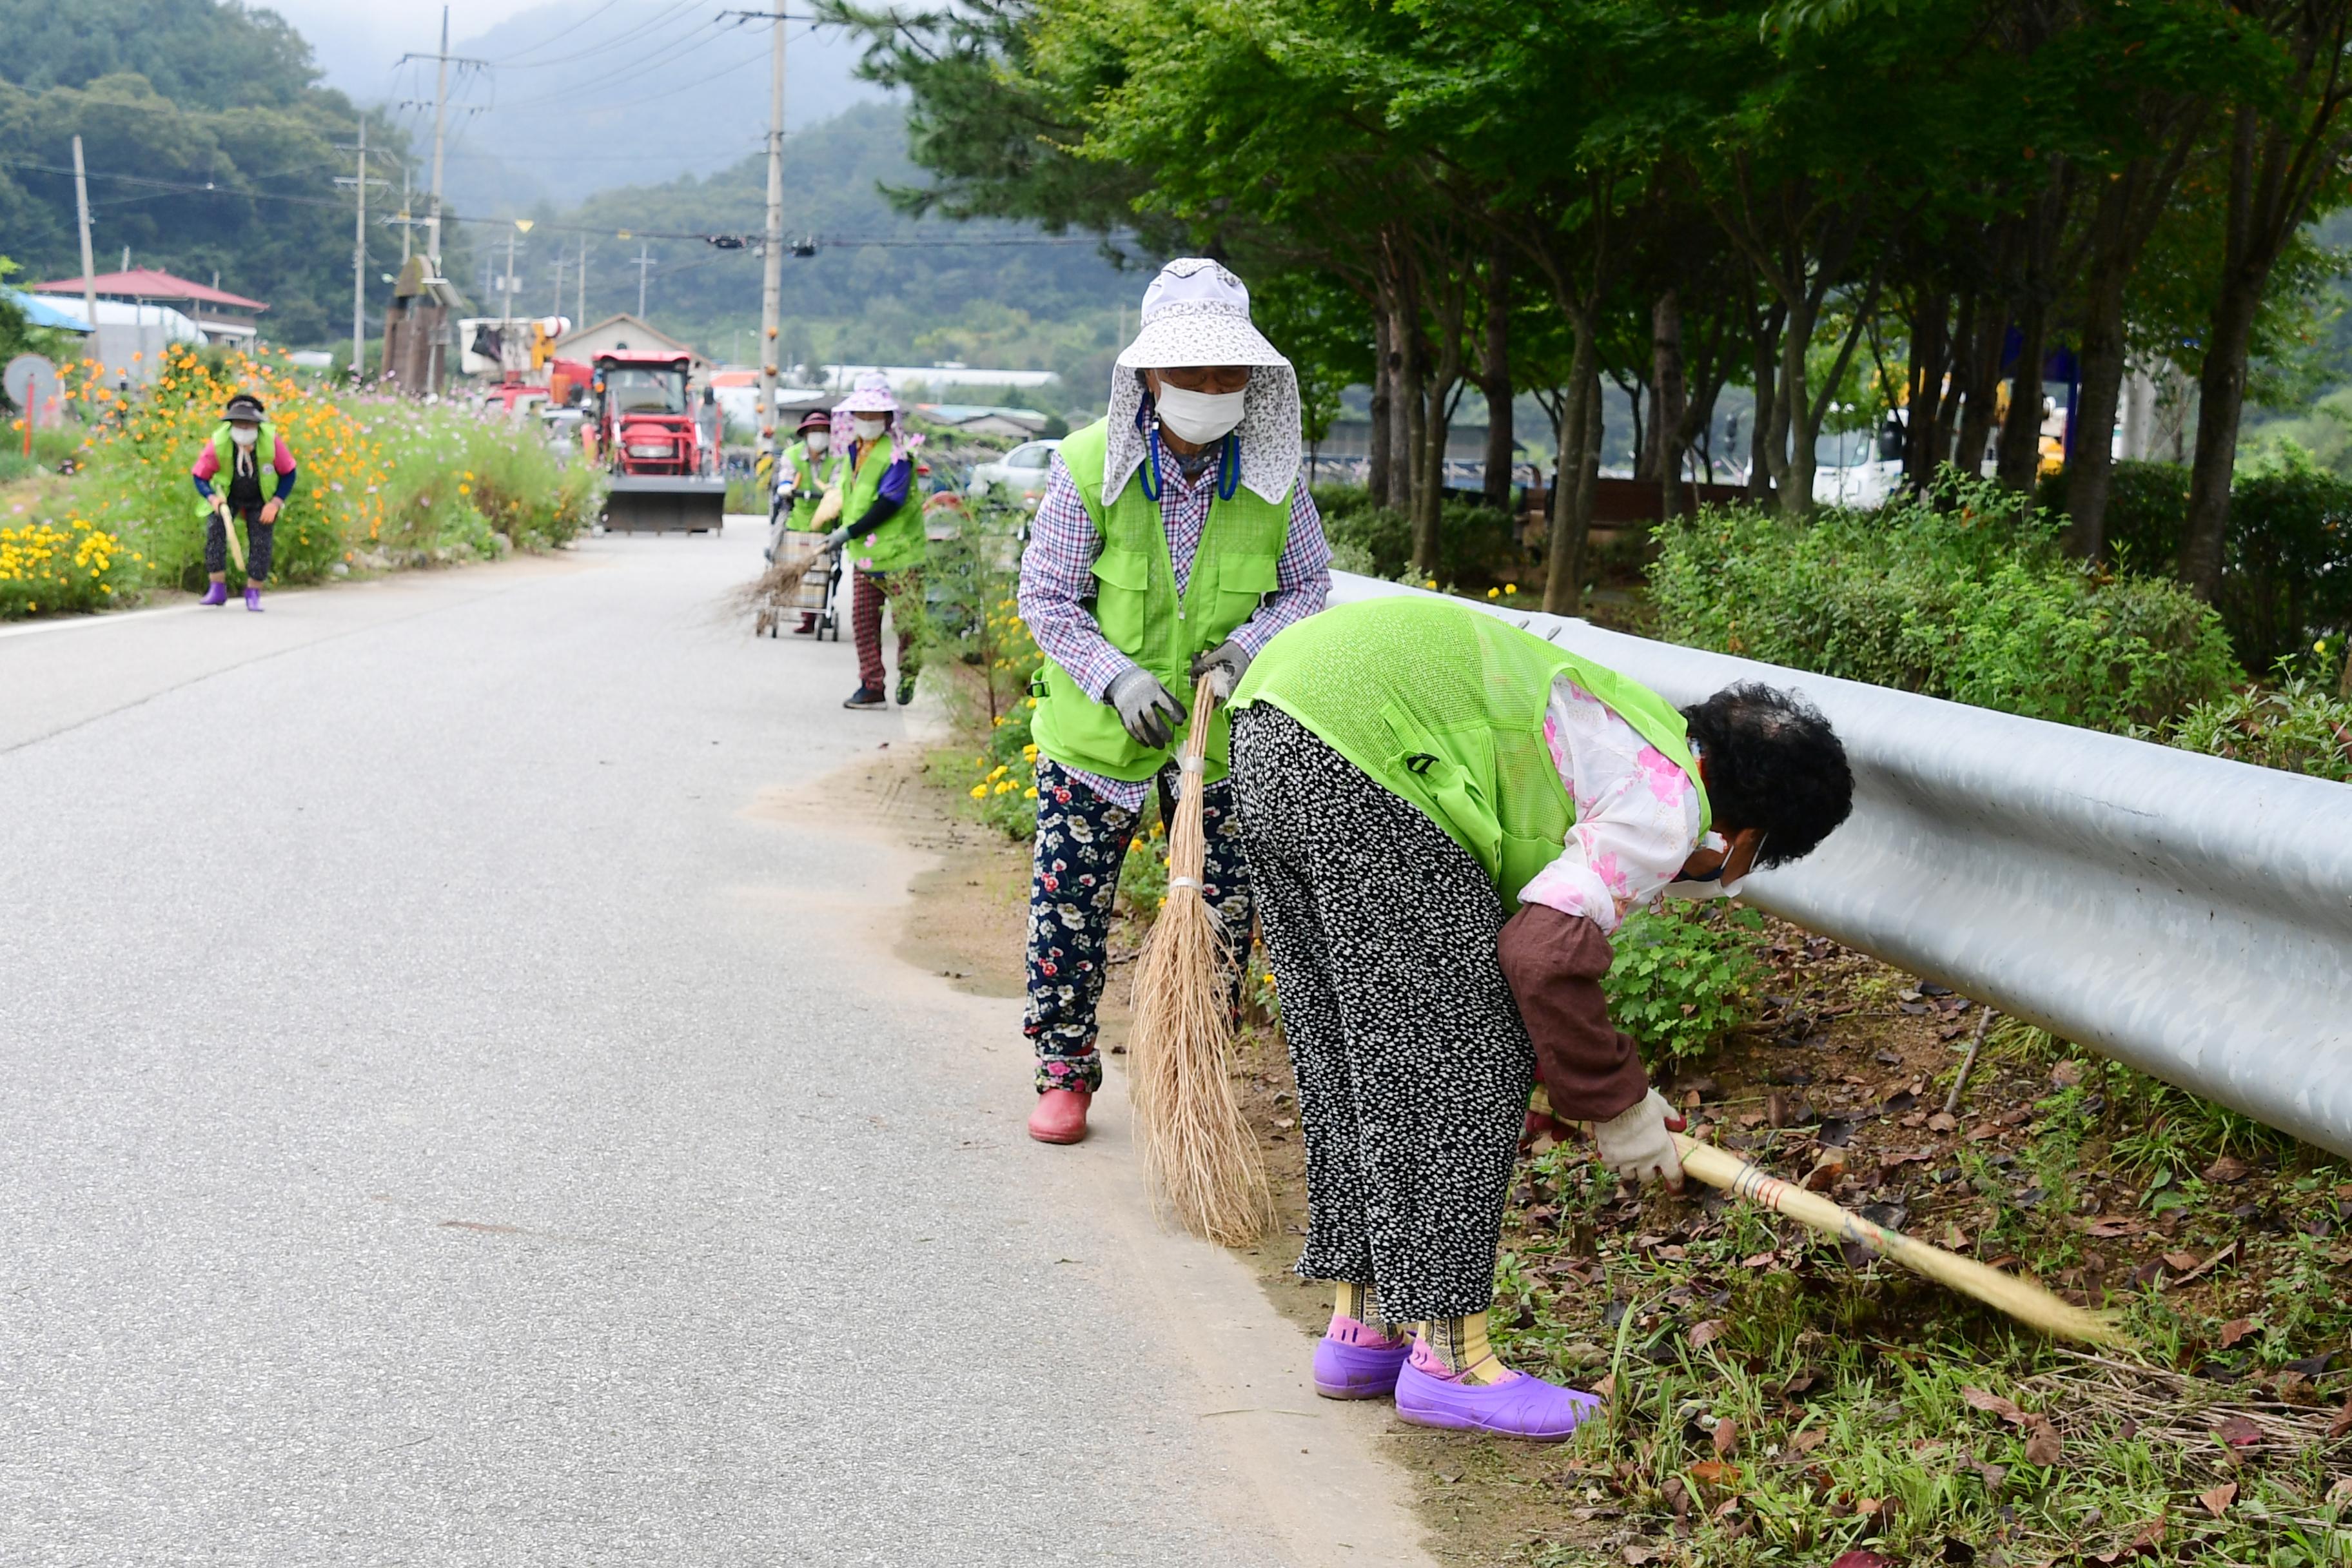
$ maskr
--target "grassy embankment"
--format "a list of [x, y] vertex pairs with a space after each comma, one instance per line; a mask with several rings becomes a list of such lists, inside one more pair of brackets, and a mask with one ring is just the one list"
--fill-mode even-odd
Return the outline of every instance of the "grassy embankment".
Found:
[[286, 365], [280, 356], [174, 351], [156, 386], [126, 397], [89, 379], [83, 365], [69, 383], [88, 422], [37, 433], [36, 463], [0, 468], [0, 618], [92, 612], [122, 606], [161, 591], [201, 588], [204, 521], [187, 473], [230, 395], [244, 390], [261, 395], [299, 466], [300, 482], [277, 524], [275, 581], [292, 584], [562, 545], [594, 519], [602, 489], [597, 475], [520, 430], [446, 406], [338, 390]]

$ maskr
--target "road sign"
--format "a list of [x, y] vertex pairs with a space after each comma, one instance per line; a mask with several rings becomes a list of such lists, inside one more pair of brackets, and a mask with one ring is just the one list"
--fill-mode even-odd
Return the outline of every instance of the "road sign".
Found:
[[53, 420], [63, 405], [59, 375], [51, 362], [39, 354], [25, 353], [10, 359], [0, 380], [11, 402], [20, 409], [32, 409]]

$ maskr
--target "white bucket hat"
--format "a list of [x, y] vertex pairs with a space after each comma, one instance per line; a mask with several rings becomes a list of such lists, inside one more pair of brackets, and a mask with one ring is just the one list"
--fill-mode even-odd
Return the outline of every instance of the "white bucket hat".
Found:
[[1149, 456], [1144, 428], [1138, 428], [1145, 396], [1139, 370], [1230, 365], [1251, 366], [1243, 418], [1236, 429], [1243, 484], [1269, 501], [1279, 501], [1297, 481], [1303, 451], [1300, 403], [1296, 373], [1288, 362], [1250, 321], [1248, 289], [1234, 274], [1211, 258], [1187, 258], [1169, 261], [1145, 291], [1138, 336], [1118, 355], [1110, 395], [1104, 495], [1116, 496]]

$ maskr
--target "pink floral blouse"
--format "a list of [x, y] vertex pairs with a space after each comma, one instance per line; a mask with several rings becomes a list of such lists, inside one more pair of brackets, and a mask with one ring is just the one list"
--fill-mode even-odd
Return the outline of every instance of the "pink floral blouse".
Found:
[[1559, 857], [1522, 889], [1519, 900], [1593, 920], [1604, 932], [1613, 932], [1629, 909], [1647, 902], [1677, 875], [1701, 837], [1699, 796], [1680, 767], [1650, 744], [1623, 719], [1567, 676], [1554, 681], [1544, 726], [1547, 745], [1575, 806], [1577, 819]]

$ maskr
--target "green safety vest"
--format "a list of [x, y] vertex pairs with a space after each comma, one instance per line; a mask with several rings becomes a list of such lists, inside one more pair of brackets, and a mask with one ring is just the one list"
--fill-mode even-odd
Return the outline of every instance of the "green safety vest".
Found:
[[[1140, 474], [1132, 476], [1107, 506], [1102, 497], [1108, 435], [1108, 421], [1098, 421], [1065, 438], [1058, 452], [1103, 542], [1092, 567], [1097, 584], [1091, 612], [1105, 637], [1192, 708], [1194, 689], [1189, 672], [1193, 658], [1224, 642], [1277, 587], [1277, 563], [1288, 536], [1290, 497], [1273, 503], [1240, 486], [1229, 499], [1213, 499], [1184, 592], [1180, 600], [1160, 506], [1145, 496]], [[1153, 777], [1181, 745], [1186, 727], [1179, 727], [1169, 749], [1145, 747], [1129, 735], [1109, 704], [1091, 699], [1060, 666], [1047, 660], [1033, 690], [1039, 697], [1032, 731], [1041, 752], [1067, 766], [1126, 782]], [[1231, 716], [1222, 706], [1215, 713], [1206, 748], [1207, 775], [1212, 782], [1226, 775]]]
[[[216, 492], [226, 502], [228, 480], [235, 473], [235, 447], [229, 422], [222, 421], [209, 439], [220, 470], [213, 480]], [[275, 478], [273, 464], [277, 437], [274, 423], [264, 420], [259, 426], [254, 450], [257, 481], [263, 474]], [[212, 516], [213, 504], [199, 494], [196, 510], [199, 519]], [[270, 491], [266, 482], [263, 486], [265, 500], [269, 498]]]
[[1682, 714], [1657, 693], [1616, 672], [1455, 600], [1401, 595], [1336, 606], [1283, 631], [1252, 663], [1234, 697], [1236, 710], [1263, 700], [1285, 710], [1387, 790], [1418, 807], [1480, 863], [1507, 910], [1517, 910], [1520, 889], [1561, 854], [1575, 810], [1542, 733], [1552, 684], [1563, 673], [1614, 711], [1689, 777], [1699, 792], [1703, 833], [1711, 814]]
[[[869, 534], [853, 542], [859, 569], [878, 574], [919, 565], [925, 557], [926, 542], [921, 510], [913, 492], [910, 475], [908, 496], [896, 513]], [[895, 435], [888, 433], [860, 449], [857, 462], [847, 481], [839, 523], [853, 527], [874, 503], [883, 477], [896, 458]]]
[[814, 514], [825, 490], [839, 479], [845, 459], [841, 452], [829, 452], [822, 466], [812, 460], [803, 442], [795, 442], [788, 450], [796, 476], [794, 497], [788, 514], [787, 528], [796, 531], [814, 531]]

